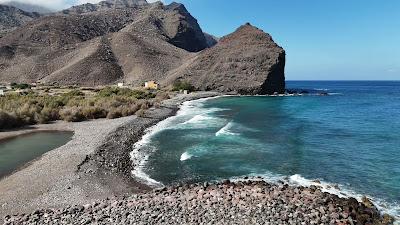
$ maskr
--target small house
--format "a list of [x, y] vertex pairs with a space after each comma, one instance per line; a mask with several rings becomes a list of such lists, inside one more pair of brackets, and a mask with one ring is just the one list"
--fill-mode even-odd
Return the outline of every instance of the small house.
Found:
[[157, 83], [154, 81], [147, 81], [149, 82], [145, 82], [145, 88], [148, 89], [152, 89], [157, 90], [159, 86], [158, 83]]
[[4, 95], [4, 90], [0, 89], [0, 96], [4, 96], [5, 94]]
[[124, 83], [122, 82], [120, 83], [118, 83], [117, 86], [121, 88], [124, 87]]

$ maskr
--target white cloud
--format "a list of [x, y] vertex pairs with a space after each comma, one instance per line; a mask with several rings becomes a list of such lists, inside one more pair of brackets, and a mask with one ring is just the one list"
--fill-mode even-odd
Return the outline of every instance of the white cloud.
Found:
[[[30, 4], [37, 5], [51, 9], [55, 10], [59, 10], [67, 8], [72, 6], [73, 5], [78, 5], [86, 3], [97, 3], [104, 0], [0, 0], [0, 3], [8, 2], [13, 1]], [[157, 2], [159, 0], [146, 0], [151, 3], [153, 2]], [[164, 0], [161, 1], [164, 2]]]

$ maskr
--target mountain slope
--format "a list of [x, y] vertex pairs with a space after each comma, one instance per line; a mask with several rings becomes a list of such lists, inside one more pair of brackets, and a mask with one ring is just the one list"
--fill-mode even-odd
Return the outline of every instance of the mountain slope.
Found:
[[273, 41], [271, 36], [253, 26], [247, 24], [242, 26], [233, 33], [221, 39], [214, 47], [204, 50], [197, 55], [186, 65], [184, 65], [172, 72], [171, 77], [166, 82], [166, 84], [170, 83], [175, 80], [185, 80], [189, 81], [197, 88], [203, 90], [217, 90], [223, 92], [231, 92], [233, 91], [244, 94], [272, 94], [275, 92], [282, 93], [285, 89], [285, 79], [284, 75], [285, 59], [285, 51]]
[[[27, 83], [36, 82], [85, 85], [90, 86], [111, 84], [122, 81], [135, 85], [140, 85], [149, 80], [156, 80], [164, 87], [170, 86], [177, 80], [187, 80], [200, 90], [217, 90], [223, 92], [234, 92], [246, 94], [270, 94], [276, 92], [283, 92], [285, 88], [284, 79], [285, 51], [272, 40], [271, 36], [248, 24], [241, 27], [235, 32], [218, 41], [211, 36], [204, 34], [197, 22], [182, 4], [175, 3], [164, 5], [160, 3], [148, 4], [136, 4], [137, 0], [116, 0], [122, 4], [129, 4], [125, 8], [112, 7], [105, 9], [83, 12], [58, 13], [33, 20], [9, 33], [0, 40], [0, 82], [22, 82]], [[98, 4], [111, 4], [107, 1]]]
[[22, 25], [39, 17], [40, 15], [36, 13], [27, 12], [12, 6], [4, 5], [0, 4], [0, 37], [4, 36], [7, 33]]
[[2, 3], [4, 5], [12, 6], [22, 10], [26, 12], [34, 12], [38, 13], [43, 14], [51, 13], [53, 11], [50, 9], [46, 8], [39, 5], [32, 4], [19, 2], [20, 1], [10, 1]]
[[95, 4], [89, 3], [84, 4], [82, 5], [72, 6], [71, 8], [63, 10], [58, 13], [63, 14], [68, 14], [66, 15], [75, 14], [81, 14], [91, 12], [99, 11], [103, 11], [113, 9], [118, 9], [135, 8], [148, 5], [147, 1], [145, 0], [106, 0]]

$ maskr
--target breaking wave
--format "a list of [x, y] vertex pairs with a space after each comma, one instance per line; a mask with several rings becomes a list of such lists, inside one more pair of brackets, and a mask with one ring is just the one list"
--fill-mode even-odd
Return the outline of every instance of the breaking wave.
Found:
[[185, 161], [191, 159], [193, 157], [190, 153], [186, 152], [182, 154], [180, 158], [180, 161]]
[[233, 122], [230, 122], [227, 124], [226, 125], [216, 132], [215, 136], [219, 136], [226, 135], [235, 136], [239, 135], [239, 134], [232, 131], [231, 132], [231, 128], [235, 125], [234, 124]]

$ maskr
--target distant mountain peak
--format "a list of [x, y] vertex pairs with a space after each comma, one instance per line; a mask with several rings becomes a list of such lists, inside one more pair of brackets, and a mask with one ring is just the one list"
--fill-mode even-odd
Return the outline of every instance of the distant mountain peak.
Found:
[[148, 5], [148, 2], [145, 0], [106, 0], [100, 2], [96, 4], [88, 3], [80, 5], [74, 6], [68, 9], [62, 10], [61, 13], [66, 14], [80, 14], [97, 11], [102, 11], [112, 9], [119, 9], [132, 8], [140, 6]]
[[149, 3], [145, 0], [107, 0], [105, 1], [116, 6], [131, 7], [141, 5], [146, 5]]
[[49, 9], [39, 5], [27, 3], [23, 3], [18, 1], [7, 1], [3, 3], [1, 3], [1, 4], [15, 7], [22, 10], [26, 12], [36, 12], [41, 14], [45, 14], [50, 13], [53, 11]]

